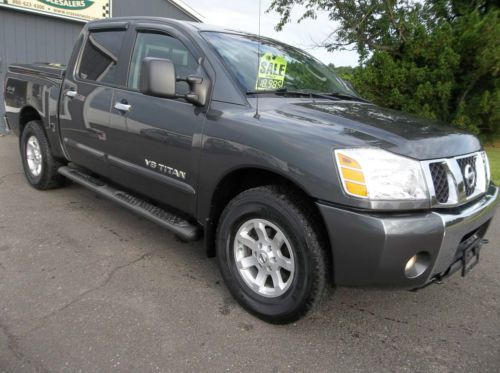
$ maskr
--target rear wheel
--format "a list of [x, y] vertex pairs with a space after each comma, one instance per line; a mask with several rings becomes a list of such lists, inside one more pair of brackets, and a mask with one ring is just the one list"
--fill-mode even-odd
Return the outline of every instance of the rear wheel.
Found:
[[310, 311], [322, 298], [326, 282], [328, 262], [326, 252], [321, 246], [315, 216], [302, 197], [285, 188], [277, 186], [267, 186], [247, 190], [233, 199], [222, 213], [217, 233], [217, 253], [219, 266], [225, 282], [235, 299], [247, 310], [265, 321], [282, 324], [296, 321]]
[[24, 172], [27, 180], [34, 188], [42, 190], [50, 189], [62, 186], [65, 180], [63, 176], [57, 173], [57, 169], [63, 165], [52, 156], [47, 138], [43, 130], [41, 122], [37, 121], [29, 121], [26, 125], [21, 136], [20, 143], [20, 149]]

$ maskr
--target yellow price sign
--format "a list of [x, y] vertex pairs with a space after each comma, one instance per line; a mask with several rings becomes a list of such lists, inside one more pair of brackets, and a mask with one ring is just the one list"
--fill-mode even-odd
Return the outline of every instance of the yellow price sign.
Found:
[[255, 90], [273, 90], [278, 89], [283, 87], [286, 73], [287, 63], [286, 59], [281, 56], [274, 55], [271, 53], [264, 53], [259, 59], [259, 67]]

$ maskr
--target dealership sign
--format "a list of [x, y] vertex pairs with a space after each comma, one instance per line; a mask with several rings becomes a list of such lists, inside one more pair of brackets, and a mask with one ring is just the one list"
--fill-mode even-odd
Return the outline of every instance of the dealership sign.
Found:
[[6, 7], [53, 16], [78, 20], [83, 21], [89, 21], [97, 19], [107, 18], [111, 17], [111, 0], [0, 0], [0, 7]]

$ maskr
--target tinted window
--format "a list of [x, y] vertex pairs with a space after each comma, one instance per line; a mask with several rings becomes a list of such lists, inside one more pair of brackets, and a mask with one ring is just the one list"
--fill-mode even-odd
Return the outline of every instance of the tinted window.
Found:
[[85, 46], [80, 63], [79, 77], [83, 79], [106, 83], [117, 83], [117, 68], [118, 58], [124, 41], [125, 31], [101, 31], [90, 33]]
[[[181, 77], [185, 77], [191, 74], [195, 74], [199, 64], [182, 43], [177, 39], [168, 35], [153, 33], [139, 33], [135, 45], [130, 68], [129, 79], [129, 87], [135, 89], [139, 88], [141, 64], [142, 60], [147, 57], [153, 57], [171, 60], [175, 66], [177, 76]], [[184, 82], [177, 82], [177, 93], [184, 94], [188, 92], [188, 85]]]

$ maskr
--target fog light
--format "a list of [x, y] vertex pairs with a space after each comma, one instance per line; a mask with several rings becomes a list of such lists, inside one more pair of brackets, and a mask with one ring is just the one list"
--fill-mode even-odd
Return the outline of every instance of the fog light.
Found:
[[417, 260], [417, 255], [412, 256], [410, 259], [407, 263], [405, 267], [405, 272], [407, 272], [411, 270], [414, 266]]
[[407, 262], [405, 266], [405, 273], [406, 277], [411, 278], [415, 278], [421, 275], [426, 271], [429, 266], [430, 258], [429, 254], [425, 252], [421, 252], [411, 257]]

